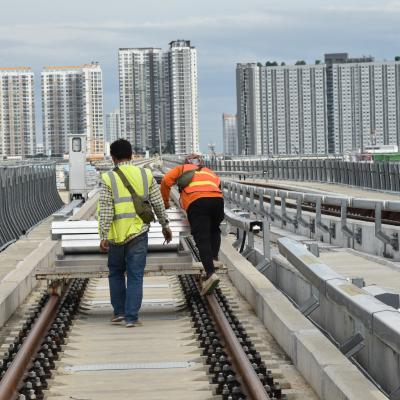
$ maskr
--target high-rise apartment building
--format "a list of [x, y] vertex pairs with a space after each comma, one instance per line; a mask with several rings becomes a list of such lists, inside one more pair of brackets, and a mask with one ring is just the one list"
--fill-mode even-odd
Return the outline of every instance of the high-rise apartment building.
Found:
[[263, 139], [263, 149], [265, 154], [322, 154], [327, 153], [327, 127], [325, 81], [325, 67], [320, 65], [300, 65], [296, 66], [261, 67], [261, 107]]
[[239, 154], [321, 154], [332, 153], [343, 154], [362, 150], [369, 145], [400, 145], [400, 62], [375, 62], [373, 57], [349, 58], [347, 53], [325, 54], [325, 64], [309, 65], [276, 66], [256, 64], [238, 64], [236, 69]]
[[346, 58], [340, 62], [331, 64], [332, 76], [332, 96], [330, 100], [332, 107], [332, 121], [330, 126], [331, 152], [342, 154], [364, 149], [368, 145], [400, 145], [400, 62], [393, 61], [375, 62], [372, 58], [368, 58], [352, 59]]
[[36, 154], [35, 117], [34, 94], [34, 74], [29, 67], [18, 67], [16, 68], [0, 68], [0, 159], [9, 156], [19, 156], [24, 157]]
[[246, 155], [258, 155], [263, 154], [261, 118], [260, 107], [261, 107], [260, 74], [260, 69], [259, 64], [251, 63], [245, 64], [237, 64], [236, 73], [237, 103], [238, 144], [238, 148], [239, 154]]
[[197, 74], [197, 52], [190, 42], [185, 40], [170, 41], [169, 57], [170, 63], [170, 90], [171, 106], [172, 128], [175, 154], [185, 154], [199, 151], [198, 103]]
[[121, 137], [120, 120], [120, 112], [118, 108], [111, 112], [106, 114], [106, 119], [105, 138], [105, 142], [110, 143], [110, 144], [116, 140]]
[[59, 66], [45, 67], [42, 73], [42, 100], [43, 136], [45, 152], [49, 155], [62, 155], [68, 153], [68, 134], [86, 134], [88, 154], [104, 154], [103, 95], [102, 72], [99, 63], [92, 63], [79, 66]]
[[239, 154], [321, 154], [327, 152], [327, 127], [325, 73], [324, 65], [272, 66], [263, 66], [259, 64], [238, 64], [236, 72], [237, 80], [237, 100], [239, 143]]
[[144, 151], [148, 149], [158, 149], [161, 126], [162, 88], [162, 50], [155, 48], [125, 48], [119, 50], [119, 70], [120, 92], [121, 130], [122, 136], [128, 139], [133, 144], [135, 151]]
[[226, 114], [228, 113], [223, 113], [222, 117], [223, 127], [223, 150], [224, 154], [234, 155], [238, 155], [238, 136], [237, 123], [237, 119], [236, 115]]
[[198, 150], [197, 72], [196, 49], [191, 46], [189, 41], [178, 40], [170, 43], [170, 48], [167, 52], [157, 48], [123, 48], [119, 50], [119, 75], [120, 97], [121, 135], [131, 141], [135, 150], [141, 152], [148, 150], [158, 152], [161, 146], [164, 151], [174, 152], [178, 154], [183, 154]]

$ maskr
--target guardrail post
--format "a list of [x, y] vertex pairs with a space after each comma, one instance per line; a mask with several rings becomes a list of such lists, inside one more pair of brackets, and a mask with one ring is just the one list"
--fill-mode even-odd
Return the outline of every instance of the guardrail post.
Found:
[[265, 259], [267, 260], [271, 260], [271, 251], [270, 230], [270, 223], [268, 218], [264, 218], [262, 227], [263, 233], [263, 254]]
[[358, 244], [362, 244], [362, 229], [358, 227], [357, 232], [355, 232], [351, 231], [347, 225], [347, 199], [342, 199], [341, 202], [341, 230], [344, 235], [350, 239], [355, 239]]
[[330, 243], [332, 238], [335, 239], [336, 237], [336, 228], [335, 224], [331, 223], [329, 227], [322, 222], [322, 216], [321, 205], [322, 199], [318, 197], [316, 200], [316, 214], [315, 223], [318, 228], [322, 231], [329, 234], [330, 236]]
[[375, 234], [376, 238], [385, 244], [389, 244], [393, 249], [393, 250], [398, 251], [399, 249], [399, 238], [397, 233], [393, 233], [392, 236], [387, 235], [387, 234], [382, 231], [382, 203], [378, 202], [376, 202], [375, 209]]
[[279, 193], [281, 200], [281, 209], [282, 221], [283, 225], [287, 225], [285, 224], [288, 223], [292, 224], [295, 228], [296, 230], [298, 227], [298, 222], [296, 218], [292, 218], [287, 215], [286, 208], [286, 193], [281, 191], [279, 191]]
[[306, 228], [310, 228], [310, 234], [315, 232], [315, 222], [311, 218], [310, 222], [307, 222], [302, 216], [302, 195], [298, 195], [296, 199], [296, 219], [299, 224]]

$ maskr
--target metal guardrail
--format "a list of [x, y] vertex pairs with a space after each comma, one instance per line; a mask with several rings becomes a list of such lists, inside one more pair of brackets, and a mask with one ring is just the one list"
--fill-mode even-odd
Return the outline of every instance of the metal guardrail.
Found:
[[255, 172], [263, 171], [266, 179], [305, 181], [335, 183], [378, 190], [400, 192], [400, 163], [390, 162], [385, 161], [379, 162], [350, 162], [332, 159], [305, 159], [283, 160], [248, 160], [244, 161], [232, 160], [217, 160], [205, 163], [210, 169], [221, 171], [245, 171], [250, 175]]
[[[323, 307], [322, 315], [330, 314], [334, 321], [335, 329], [327, 322], [329, 318], [321, 318], [328, 326], [323, 326], [338, 343], [341, 350], [347, 357], [355, 357], [356, 361], [380, 384], [392, 400], [400, 398], [400, 312], [394, 308], [380, 301], [372, 294], [371, 290], [364, 290], [354, 285], [347, 279], [321, 262], [301, 244], [289, 238], [278, 239], [279, 251], [317, 291], [317, 296], [312, 298], [314, 305], [310, 312], [315, 312], [319, 307]], [[344, 326], [340, 327], [336, 320], [339, 310], [349, 317], [343, 317]], [[337, 336], [342, 335], [347, 333], [351, 336], [344, 339]]]
[[[238, 229], [238, 240], [232, 245], [262, 273], [274, 282], [281, 290], [285, 291], [285, 285], [292, 289], [297, 299], [292, 300], [303, 314], [309, 318], [330, 337], [344, 355], [351, 359], [382, 388], [391, 400], [400, 400], [400, 312], [392, 306], [399, 304], [399, 295], [390, 290], [374, 286], [361, 288], [352, 284], [353, 280], [347, 279], [324, 264], [301, 244], [287, 238], [278, 239], [279, 250], [288, 260], [296, 272], [293, 276], [277, 269], [277, 257], [266, 256], [267, 252], [258, 251], [251, 236], [269, 221], [250, 216], [255, 213], [246, 213], [242, 210], [234, 210], [225, 209], [226, 220], [229, 225]], [[263, 235], [269, 235], [268, 224], [264, 229]], [[247, 245], [243, 244], [247, 234]], [[291, 297], [291, 291], [285, 294]], [[286, 283], [281, 287], [281, 281]]]
[[[237, 229], [236, 234], [237, 239], [232, 245], [261, 272], [268, 268], [269, 262], [271, 258], [270, 237], [270, 225], [268, 219], [259, 219], [253, 218], [248, 214], [239, 209], [230, 209], [225, 207], [224, 211], [225, 215], [225, 221], [228, 225]], [[257, 250], [255, 244], [255, 239], [254, 235], [261, 232], [262, 232], [263, 247], [261, 252]]]
[[56, 184], [55, 163], [18, 163], [18, 165], [7, 163], [0, 163], [0, 250], [17, 239], [40, 221], [44, 219], [63, 206], [63, 203], [57, 191]]
[[[358, 245], [363, 243], [362, 233], [352, 231], [349, 226], [348, 208], [354, 208], [373, 211], [375, 216], [375, 236], [379, 241], [388, 246], [395, 252], [399, 252], [399, 237], [397, 232], [391, 233], [385, 233], [382, 227], [382, 211], [392, 212], [396, 213], [400, 212], [400, 201], [387, 201], [356, 198], [344, 196], [335, 196], [265, 188], [256, 188], [252, 186], [222, 180], [222, 186], [226, 200], [247, 211], [255, 213], [262, 217], [267, 217], [272, 221], [283, 221], [285, 225], [292, 225], [297, 229], [300, 225], [309, 229], [309, 233], [317, 240], [319, 232], [326, 233], [335, 238], [337, 233], [335, 224], [326, 225], [323, 221], [322, 206], [333, 206], [340, 207], [340, 229], [342, 234], [357, 241]], [[315, 204], [315, 219], [304, 218], [303, 205]], [[289, 216], [286, 208], [288, 200], [297, 205], [295, 216]], [[263, 199], [266, 195], [269, 199], [269, 203], [256, 199]], [[280, 201], [280, 208], [276, 207], [276, 201]]]

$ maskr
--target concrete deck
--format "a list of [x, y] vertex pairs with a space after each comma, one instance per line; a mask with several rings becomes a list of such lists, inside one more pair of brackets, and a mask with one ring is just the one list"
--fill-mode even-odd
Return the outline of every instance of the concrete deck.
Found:
[[326, 193], [359, 198], [363, 198], [375, 200], [400, 200], [400, 192], [399, 194], [388, 192], [383, 192], [342, 185], [338, 184], [328, 183], [310, 182], [290, 181], [274, 180], [246, 179], [246, 181], [238, 181], [239, 183], [248, 184], [253, 183], [251, 182], [265, 184], [280, 188], [303, 192], [313, 192], [322, 194]]
[[336, 249], [334, 250], [320, 253], [320, 260], [326, 264], [338, 273], [348, 278], [359, 277], [364, 278], [366, 285], [371, 285], [373, 284], [393, 289], [400, 294], [400, 263], [396, 263], [380, 259], [376, 257], [370, 257], [367, 255], [361, 254], [351, 250], [343, 249]]
[[50, 217], [32, 229], [27, 235], [22, 237], [17, 241], [9, 246], [4, 251], [0, 253], [0, 281], [11, 271], [17, 267], [17, 264], [27, 258], [37, 249], [41, 242], [49, 238], [50, 234], [51, 217]]
[[244, 258], [239, 256], [236, 250], [232, 246], [232, 238], [223, 238], [221, 247], [220, 258], [228, 268], [228, 274], [234, 284], [252, 306], [257, 315], [263, 322], [265, 326], [285, 351], [301, 374], [313, 388], [320, 398], [325, 400], [370, 400], [387, 399], [384, 395], [369, 382], [365, 377], [319, 330], [289, 302], [289, 301], [272, 283]]

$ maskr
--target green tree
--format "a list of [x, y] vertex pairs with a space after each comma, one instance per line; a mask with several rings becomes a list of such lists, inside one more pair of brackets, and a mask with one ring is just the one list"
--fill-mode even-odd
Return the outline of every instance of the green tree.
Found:
[[295, 65], [306, 65], [306, 62], [303, 60], [300, 60], [296, 61]]
[[395, 56], [395, 61], [400, 61], [400, 56]]
[[315, 65], [320, 65], [321, 64], [321, 60], [317, 59], [316, 61], [315, 59]]

